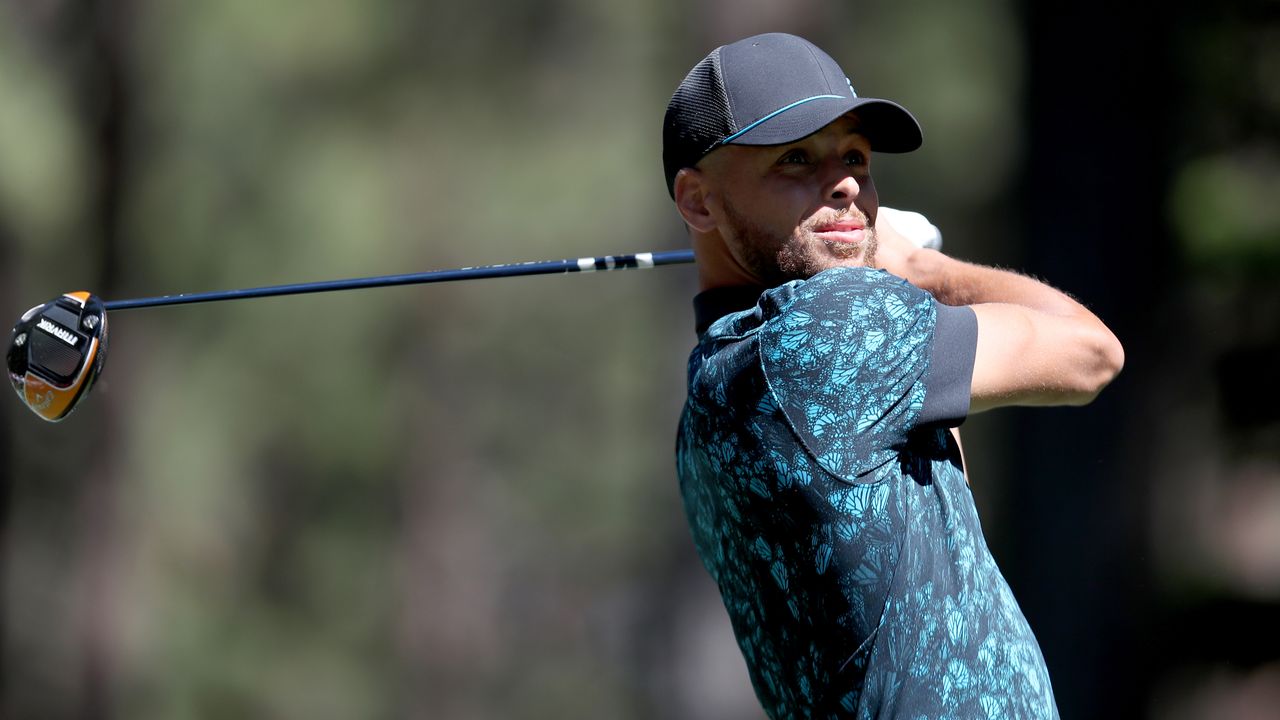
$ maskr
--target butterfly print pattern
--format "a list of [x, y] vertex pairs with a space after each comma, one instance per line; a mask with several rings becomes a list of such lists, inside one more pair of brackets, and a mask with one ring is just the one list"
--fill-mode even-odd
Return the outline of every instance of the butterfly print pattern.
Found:
[[954, 438], [944, 423], [921, 424], [921, 412], [930, 394], [932, 348], [939, 315], [932, 296], [883, 271], [850, 268], [832, 270], [764, 292], [755, 308], [726, 315], [712, 324], [690, 356], [688, 397], [678, 432], [677, 464], [688, 521], [700, 557], [719, 588], [759, 699], [770, 718], [979, 718], [1057, 719], [1051, 687], [1040, 648], [985, 542]]

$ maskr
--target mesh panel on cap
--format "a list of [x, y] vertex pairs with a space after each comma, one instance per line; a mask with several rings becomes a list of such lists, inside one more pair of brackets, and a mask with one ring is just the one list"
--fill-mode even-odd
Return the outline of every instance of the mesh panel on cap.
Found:
[[673, 190], [674, 177], [681, 168], [692, 166], [734, 130], [732, 123], [728, 97], [721, 78], [720, 53], [718, 48], [693, 67], [672, 96], [664, 124], [664, 167], [669, 191]]

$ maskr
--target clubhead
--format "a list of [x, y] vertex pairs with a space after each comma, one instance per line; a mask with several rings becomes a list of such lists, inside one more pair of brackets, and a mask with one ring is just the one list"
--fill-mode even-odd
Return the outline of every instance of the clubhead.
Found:
[[66, 417], [87, 395], [105, 362], [108, 336], [107, 317], [102, 301], [90, 293], [81, 291], [67, 294], [31, 309], [22, 316], [12, 331], [6, 358], [9, 379], [23, 403], [45, 421], [56, 422]]

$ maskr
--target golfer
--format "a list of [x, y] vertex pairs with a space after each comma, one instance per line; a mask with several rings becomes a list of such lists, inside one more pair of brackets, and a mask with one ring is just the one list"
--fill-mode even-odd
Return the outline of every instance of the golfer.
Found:
[[664, 122], [664, 162], [668, 189], [691, 234], [701, 289], [694, 301], [698, 342], [689, 359], [687, 400], [678, 432], [677, 465], [689, 524], [699, 555], [718, 586], [759, 699], [770, 718], [1057, 718], [1052, 688], [1038, 643], [985, 543], [966, 476], [956, 428], [968, 414], [1006, 405], [1080, 405], [1088, 403], [1121, 370], [1124, 349], [1098, 318], [1068, 296], [1029, 277], [959, 261], [910, 244], [877, 217], [878, 199], [871, 168], [873, 152], [908, 152], [921, 145], [920, 127], [910, 112], [890, 101], [859, 97], [833, 58], [800, 37], [769, 33], [722, 46], [694, 66], [672, 97]]

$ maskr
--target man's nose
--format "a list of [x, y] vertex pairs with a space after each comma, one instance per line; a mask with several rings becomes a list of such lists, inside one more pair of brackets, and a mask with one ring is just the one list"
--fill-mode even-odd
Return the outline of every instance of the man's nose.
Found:
[[826, 197], [830, 200], [841, 200], [845, 201], [857, 198], [860, 191], [860, 185], [848, 166], [843, 162], [839, 162], [830, 170], [826, 187]]

